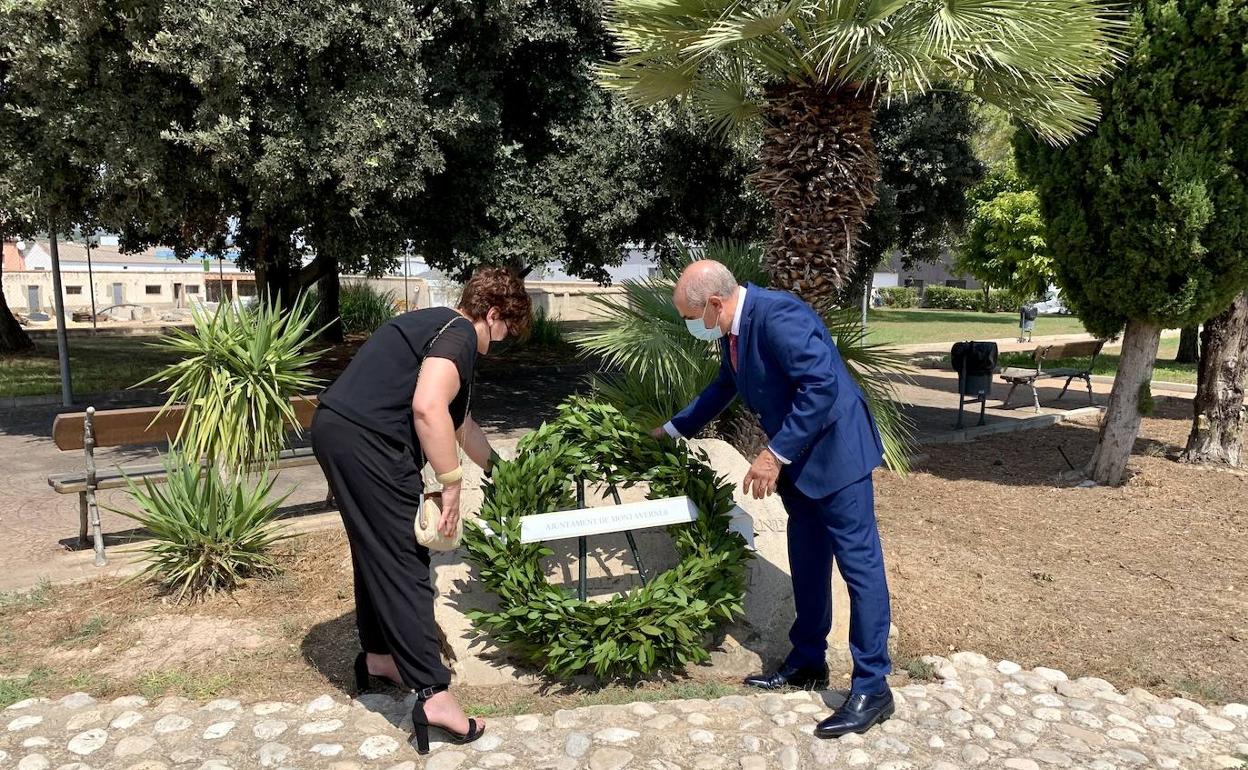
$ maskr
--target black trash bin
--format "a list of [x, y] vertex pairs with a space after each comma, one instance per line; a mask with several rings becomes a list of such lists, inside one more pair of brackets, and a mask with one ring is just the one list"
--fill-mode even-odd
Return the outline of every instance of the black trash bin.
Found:
[[964, 341], [953, 344], [950, 355], [952, 368], [958, 373], [959, 410], [955, 429], [963, 429], [963, 412], [965, 404], [978, 401], [982, 407], [978, 425], [985, 424], [986, 401], [990, 392], [992, 377], [996, 367], [998, 358], [998, 350], [996, 342], [980, 341]]

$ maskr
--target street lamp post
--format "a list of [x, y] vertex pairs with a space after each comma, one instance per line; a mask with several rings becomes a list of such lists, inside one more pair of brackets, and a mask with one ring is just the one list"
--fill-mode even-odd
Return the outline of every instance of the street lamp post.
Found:
[[93, 334], [98, 333], [96, 314], [96, 302], [94, 290], [93, 267], [92, 268], [91, 249], [92, 243], [94, 236], [88, 235], [86, 238], [86, 253], [88, 266], [89, 280], [89, 285], [91, 304], [91, 317], [93, 330]]

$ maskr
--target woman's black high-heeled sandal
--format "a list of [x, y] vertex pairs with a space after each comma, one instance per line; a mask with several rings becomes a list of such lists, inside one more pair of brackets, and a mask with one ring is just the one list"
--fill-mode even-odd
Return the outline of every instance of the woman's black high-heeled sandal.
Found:
[[372, 681], [372, 677], [367, 668], [367, 654], [361, 651], [357, 656], [354, 663], [354, 669], [357, 693], [365, 692], [371, 688]]
[[430, 724], [424, 710], [424, 702], [430, 697], [449, 688], [445, 685], [437, 685], [417, 691], [417, 700], [413, 707], [412, 715], [415, 745], [419, 754], [428, 754], [430, 750], [429, 739], [429, 728], [440, 730], [448, 736], [450, 743], [458, 745], [467, 744], [477, 740], [484, 734], [485, 730], [474, 718], [468, 718], [468, 732], [464, 734], [458, 734], [443, 726]]

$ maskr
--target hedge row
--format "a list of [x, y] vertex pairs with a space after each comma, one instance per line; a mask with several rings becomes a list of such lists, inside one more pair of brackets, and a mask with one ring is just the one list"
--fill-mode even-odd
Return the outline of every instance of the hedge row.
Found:
[[991, 291], [986, 298], [982, 290], [957, 288], [944, 286], [930, 286], [925, 288], [923, 298], [925, 307], [936, 309], [959, 310], [988, 312], [1015, 311], [1021, 304], [1019, 298], [1006, 291]]
[[921, 296], [919, 290], [911, 287], [898, 287], [879, 287], [878, 290], [883, 306], [893, 308], [912, 308], [920, 306], [933, 309], [940, 309], [987, 312], [1015, 312], [1022, 303], [1019, 297], [1009, 292], [992, 290], [986, 298], [982, 290], [957, 288], [944, 286], [929, 286], [922, 290]]
[[918, 302], [918, 293], [916, 289], [908, 287], [880, 287], [878, 291], [885, 307], [900, 308], [911, 308], [916, 306]]

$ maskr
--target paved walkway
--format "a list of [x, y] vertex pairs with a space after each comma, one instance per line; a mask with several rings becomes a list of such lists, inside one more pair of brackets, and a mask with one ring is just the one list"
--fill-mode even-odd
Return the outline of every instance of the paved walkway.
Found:
[[[1087, 333], [1038, 336], [1029, 341], [1020, 343], [1016, 337], [1002, 338], [987, 341], [996, 342], [999, 353], [1026, 351], [1034, 350], [1038, 346], [1092, 340], [1097, 338]], [[891, 346], [893, 350], [908, 356], [915, 356], [927, 354], [936, 355], [948, 355], [954, 342], [944, 341]], [[1179, 337], [1180, 330], [1168, 330], [1162, 332], [1162, 338]], [[1110, 344], [1109, 349], [1120, 347], [1120, 342]]]
[[[58, 495], [45, 483], [48, 474], [83, 471], [82, 453], [58, 451], [51, 441], [51, 425], [59, 407], [45, 406], [0, 411], [0, 461], [5, 471], [0, 476], [0, 565], [0, 592], [33, 586], [46, 576], [57, 581], [109, 574], [93, 566], [91, 551], [77, 549], [78, 511], [77, 495]], [[550, 417], [562, 397], [580, 387], [579, 377], [557, 373], [530, 375], [524, 382], [483, 391], [474, 410], [486, 431], [495, 436], [513, 437], [537, 427], [541, 420]], [[897, 388], [922, 444], [963, 439], [975, 435], [977, 429], [959, 433], [953, 430], [957, 410], [956, 374], [946, 369], [914, 369]], [[285, 506], [295, 513], [315, 512], [326, 494], [326, 485], [318, 467], [283, 470], [279, 479], [279, 491], [292, 493]], [[110, 551], [126, 543], [135, 529], [135, 522], [112, 509], [132, 508], [124, 488], [99, 493], [102, 525]], [[986, 418], [990, 430], [1009, 428], [1008, 424], [1037, 417], [1025, 387], [1014, 394], [1014, 405], [1004, 410], [1000, 405], [1009, 386], [994, 380]], [[1039, 386], [1043, 414], [1051, 418], [1088, 406], [1087, 393], [1074, 385], [1061, 402], [1055, 400], [1060, 392], [1060, 381]], [[158, 455], [156, 447], [98, 450], [97, 461], [101, 466], [150, 461]], [[1094, 404], [1103, 406], [1112, 385], [1109, 381], [1093, 382]], [[1190, 399], [1191, 393], [1159, 390], [1154, 395]], [[974, 426], [978, 419], [977, 406], [968, 405], [967, 426]]]
[[1025, 672], [1011, 662], [993, 663], [975, 653], [957, 653], [951, 659], [929, 658], [938, 679], [897, 689], [896, 717], [866, 734], [835, 740], [814, 739], [811, 732], [837, 695], [800, 692], [584, 708], [487, 720], [487, 735], [469, 746], [438, 745], [422, 759], [407, 744], [411, 702], [370, 693], [352, 701], [327, 694], [305, 703], [215, 701], [201, 705], [176, 697], [153, 703], [134, 696], [101, 703], [80, 692], [55, 701], [24, 701], [0, 712], [0, 767], [28, 770], [107, 768], [150, 770], [179, 767], [218, 770], [253, 767], [412, 770], [498, 768], [706, 770], [782, 768], [874, 768], [878, 770], [955, 770], [978, 767], [1035, 770], [1042, 768], [1233, 768], [1248, 755], [1248, 706], [1239, 703], [1211, 709], [1183, 699], [1162, 700], [1142, 689], [1121, 693], [1101, 679], [1068, 680], [1063, 672], [1041, 668]]
[[[956, 372], [945, 368], [915, 368], [903, 378], [896, 378], [896, 389], [904, 411], [915, 423], [918, 441], [924, 444], [958, 440], [975, 435], [979, 414], [979, 403], [967, 403], [964, 421], [970, 431], [954, 431], [958, 401]], [[1009, 408], [1002, 407], [1002, 403], [1010, 388], [1009, 384], [994, 376], [985, 412], [985, 424], [999, 429], [1003, 424], [1031, 420], [1039, 415], [1048, 417], [1061, 416], [1092, 406], [1105, 407], [1113, 384], [1110, 378], [1093, 378], [1091, 401], [1086, 386], [1076, 380], [1062, 399], [1057, 401], [1065, 381], [1057, 379], [1042, 381], [1036, 385], [1042, 407], [1038, 414], [1034, 409], [1030, 389], [1022, 385], [1014, 392]], [[1153, 387], [1154, 397], [1166, 397], [1190, 400], [1193, 394], [1188, 389]]]

